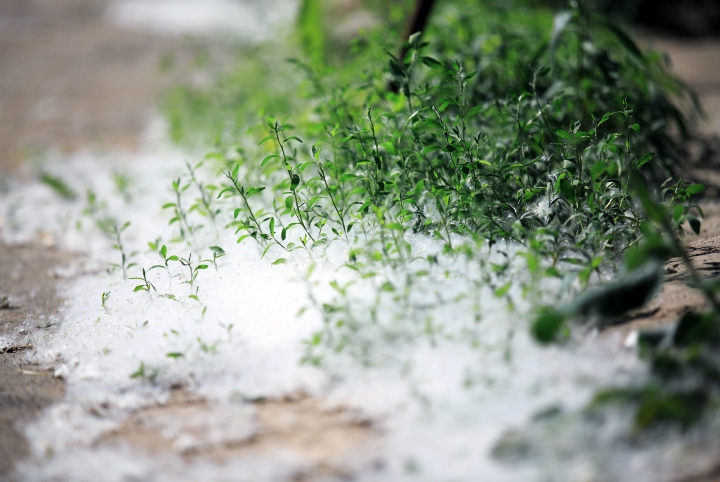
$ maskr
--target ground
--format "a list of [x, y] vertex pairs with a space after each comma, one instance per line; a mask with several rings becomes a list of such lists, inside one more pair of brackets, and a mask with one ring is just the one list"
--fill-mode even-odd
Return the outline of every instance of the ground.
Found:
[[[47, 149], [65, 152], [90, 148], [131, 150], [136, 148], [160, 91], [178, 78], [160, 73], [159, 60], [182, 43], [178, 38], [125, 31], [108, 23], [103, 16], [105, 2], [89, 0], [6, 0], [0, 4], [0, 131], [0, 176], [5, 172], [23, 176], [23, 167]], [[166, 417], [201, 418], [212, 411], [204, 400], [192, 397], [178, 389], [165, 406], [139, 411], [120, 428], [97, 443], [108, 446], [127, 441], [150, 452], [175, 450], [187, 457], [221, 459], [243, 451], [275, 450], [282, 448], [298, 452], [314, 462], [317, 471], [306, 478], [324, 474], [341, 475], [333, 462], [368, 445], [377, 435], [367, 422], [347, 412], [328, 412], [302, 394], [290, 400], [257, 401], [260, 435], [213, 445], [178, 446], [182, 441], [160, 435]], [[38, 238], [37, 244], [17, 246], [0, 245], [0, 335], [20, 330], [40, 336], [50, 332], [63, 302], [56, 296], [57, 270], [74, 255], [51, 247], [51, 240]], [[19, 429], [46, 405], [64, 397], [64, 382], [47, 371], [20, 363], [19, 350], [32, 350], [31, 346], [17, 345], [0, 353], [0, 479], [10, 471], [15, 462], [28, 454], [28, 448]], [[644, 33], [643, 40], [669, 53], [675, 72], [697, 91], [708, 116], [701, 130], [706, 134], [720, 134], [720, 40], [681, 40]], [[698, 307], [703, 301], [683, 284], [683, 269], [673, 259], [667, 265], [668, 281], [649, 306], [627, 323], [610, 329], [627, 335], [634, 329], [671, 323], [686, 310]], [[703, 203], [706, 219], [699, 237], [689, 233], [690, 253], [699, 270], [711, 277], [720, 273], [720, 206], [708, 198]], [[692, 165], [687, 175], [711, 186], [713, 193], [720, 192], [720, 171], [709, 165]], [[688, 481], [714, 480], [712, 473]]]

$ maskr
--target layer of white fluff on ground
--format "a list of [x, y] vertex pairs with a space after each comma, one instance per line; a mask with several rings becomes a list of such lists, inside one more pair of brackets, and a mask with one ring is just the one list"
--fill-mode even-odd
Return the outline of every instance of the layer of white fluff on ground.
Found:
[[[194, 292], [187, 283], [186, 268], [174, 262], [169, 273], [157, 268], [148, 274], [157, 291], [132, 292], [138, 282], [105, 270], [119, 255], [106, 235], [94, 226], [84, 200], [63, 201], [41, 182], [13, 186], [1, 199], [3, 226], [0, 232], [5, 242], [30, 242], [53, 239], [64, 249], [82, 252], [75, 265], [56, 270], [65, 302], [56, 332], [33, 340], [37, 350], [28, 357], [56, 370], [67, 382], [67, 396], [26, 429], [34, 454], [17, 469], [21, 480], [293, 480], [308, 464], [298, 457], [277, 456], [236, 458], [224, 464], [147, 454], [130, 447], [116, 451], [95, 443], [139, 409], [165, 403], [173, 387], [202, 396], [217, 408], [218, 416], [204, 422], [220, 441], [253, 434], [252, 401], [301, 394], [315, 398], [328, 407], [349, 407], [360, 411], [378, 430], [376, 458], [381, 466], [345, 461], [358, 480], [662, 480], [664, 472], [687, 456], [687, 439], [670, 435], [661, 443], [631, 447], [624, 437], [630, 425], [630, 414], [618, 413], [601, 423], [589, 423], [578, 415], [597, 389], [642, 379], [646, 374], [635, 353], [622, 350], [618, 340], [587, 335], [561, 347], [540, 347], [528, 335], [531, 306], [516, 287], [509, 292], [513, 307], [476, 281], [481, 276], [472, 265], [440, 255], [438, 266], [414, 284], [413, 306], [397, 306], [389, 296], [376, 300], [377, 283], [392, 280], [393, 273], [354, 283], [349, 292], [353, 311], [367, 327], [357, 331], [358, 343], [365, 343], [370, 352], [352, 357], [328, 349], [320, 367], [300, 363], [307, 343], [322, 326], [320, 305], [332, 299], [331, 279], [342, 285], [356, 276], [343, 266], [348, 254], [344, 242], [336, 241], [318, 259], [309, 280], [304, 277], [310, 263], [307, 255], [295, 250], [284, 264], [270, 264], [282, 253], [271, 250], [265, 258], [251, 239], [236, 245], [233, 230], [224, 228], [216, 241], [228, 254], [199, 274]], [[133, 154], [82, 154], [55, 162], [55, 172], [80, 193], [91, 188], [119, 222], [132, 221], [123, 238], [128, 251], [137, 251], [130, 277], [161, 261], [146, 242], [174, 237], [177, 225], [168, 225], [169, 213], [160, 206], [171, 200], [170, 181], [183, 173], [188, 155], [160, 143]], [[507, 254], [518, 277], [524, 273], [517, 246], [498, 244], [482, 256], [487, 261], [501, 262]], [[430, 322], [413, 316], [420, 304], [472, 291], [472, 299], [440, 303]], [[407, 235], [417, 257], [440, 253], [442, 244], [422, 235]], [[111, 177], [121, 171], [135, 180], [129, 203], [117, 193]], [[507, 440], [511, 451], [510, 462], [493, 457]], [[187, 247], [166, 242], [170, 254], [188, 256]], [[541, 413], [555, 413], [553, 423], [533, 423]], [[363, 317], [374, 308], [380, 315], [377, 327]], [[177, 420], [177, 431], [190, 421]], [[513, 445], [515, 432], [525, 438]], [[143, 366], [144, 376], [130, 377]], [[101, 294], [110, 292], [104, 308]]]
[[220, 35], [228, 35], [240, 41], [248, 41], [254, 43], [278, 36], [277, 31], [283, 31], [295, 19], [298, 6], [296, 1], [290, 0], [119, 0], [108, 4], [107, 15], [108, 19], [122, 27], [150, 31], [165, 34], [203, 35], [207, 36]]

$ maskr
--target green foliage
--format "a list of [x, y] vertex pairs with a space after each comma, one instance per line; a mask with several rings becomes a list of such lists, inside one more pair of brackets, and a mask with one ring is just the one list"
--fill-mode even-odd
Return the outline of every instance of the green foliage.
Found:
[[589, 409], [594, 410], [612, 403], [632, 403], [638, 405], [634, 421], [634, 430], [639, 431], [655, 426], [668, 423], [677, 424], [684, 429], [688, 428], [698, 422], [708, 404], [707, 394], [701, 390], [677, 390], [669, 392], [657, 387], [650, 386], [640, 389], [610, 389], [597, 394]]
[[[683, 256], [682, 224], [699, 233], [702, 213], [692, 200], [704, 187], [671, 178], [681, 157], [673, 131], [684, 135], [688, 127], [677, 104], [693, 97], [667, 70], [660, 53], [641, 50], [622, 29], [576, 4], [552, 17], [547, 11], [446, 1], [423, 36], [412, 35], [403, 58], [385, 29], [355, 40], [349, 60], [333, 68], [319, 63], [324, 48], [319, 1], [305, 0], [297, 24], [309, 62], [294, 59], [284, 64], [261, 48], [204, 90], [181, 86], [168, 95], [165, 106], [174, 140], [184, 142], [196, 134], [215, 149], [171, 184], [175, 199], [165, 205], [180, 233], [175, 240], [191, 248], [188, 257], [169, 256], [163, 244], [158, 254], [169, 274], [168, 261], [179, 261], [186, 270], [192, 298], [200, 303], [196, 281], [199, 273], [226, 253], [221, 247], [209, 246], [214, 258], [193, 263], [193, 254], [209, 247], [200, 240], [207, 219], [217, 237], [221, 229], [233, 229], [238, 243], [250, 239], [273, 266], [288, 262], [290, 252], [300, 249], [313, 261], [333, 242], [347, 243], [347, 267], [361, 280], [375, 279], [374, 305], [364, 310], [354, 309], [350, 283], [331, 282], [336, 297], [324, 303], [313, 299], [325, 325], [306, 342], [306, 363], [322, 364], [324, 351], [346, 352], [366, 360], [372, 352], [370, 330], [382, 330], [383, 339], [402, 340], [424, 335], [432, 342], [445, 334], [432, 309], [454, 302], [445, 299], [420, 305], [412, 299], [417, 281], [439, 266], [438, 258], [460, 260], [482, 275], [457, 300], [474, 297], [484, 287], [511, 308], [518, 284], [527, 297], [540, 288], [544, 278], [561, 279], [568, 293], [576, 294], [624, 265], [621, 276], [559, 307], [539, 309], [530, 331], [541, 344], [568, 339], [574, 320], [595, 318], [608, 321], [646, 302], [660, 283], [662, 263], [670, 256]], [[684, 406], [705, 407], [704, 399], [675, 388], [625, 398], [639, 407], [635, 425], [641, 429], [661, 420], [692, 424]], [[488, 262], [481, 249], [509, 242], [519, 247], [531, 276], [531, 284], [516, 283], [510, 276], [510, 262]], [[687, 350], [716, 333], [713, 319], [700, 315], [681, 324], [673, 350]], [[417, 324], [410, 330], [379, 324], [381, 301], [390, 301]], [[658, 350], [651, 363], [667, 376], [685, 370], [685, 364]], [[442, 246], [441, 253], [418, 256], [408, 240], [417, 234], [436, 240]], [[200, 169], [222, 175], [205, 182], [199, 178]], [[144, 273], [137, 290], [154, 290]], [[215, 347], [198, 340], [201, 350], [212, 353]], [[715, 285], [700, 288], [714, 299]], [[389, 82], [398, 87], [398, 94], [387, 90]]]
[[568, 335], [568, 331], [566, 324], [567, 314], [559, 311], [546, 308], [535, 320], [531, 328], [532, 335], [541, 343], [547, 343], [556, 341], [562, 337]]
[[307, 55], [317, 64], [321, 64], [324, 56], [325, 44], [325, 29], [323, 23], [323, 14], [321, 0], [301, 0], [297, 23], [297, 28], [300, 40]]

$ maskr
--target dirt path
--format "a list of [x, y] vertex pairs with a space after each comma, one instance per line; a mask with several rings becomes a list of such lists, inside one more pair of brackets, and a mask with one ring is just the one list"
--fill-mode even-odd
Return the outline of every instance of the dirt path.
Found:
[[53, 275], [53, 268], [70, 260], [68, 255], [58, 250], [35, 246], [4, 246], [0, 243], [0, 336], [16, 334], [16, 342], [9, 346], [0, 346], [0, 479], [11, 470], [14, 462], [28, 454], [28, 448], [24, 438], [18, 431], [18, 424], [29, 421], [44, 407], [62, 397], [64, 393], [64, 383], [50, 372], [35, 366], [23, 363], [24, 351], [32, 349], [32, 337], [52, 334], [61, 300], [56, 296], [56, 280]]
[[112, 25], [105, 18], [107, 0], [3, 0], [0, 4], [0, 126], [0, 171], [14, 172], [23, 159], [49, 149], [55, 149], [65, 152], [88, 147], [134, 149], [146, 125], [148, 111], [152, 109], [163, 86], [167, 85], [174, 79], [159, 70], [159, 60], [163, 54], [178, 47], [178, 38], [126, 31]]

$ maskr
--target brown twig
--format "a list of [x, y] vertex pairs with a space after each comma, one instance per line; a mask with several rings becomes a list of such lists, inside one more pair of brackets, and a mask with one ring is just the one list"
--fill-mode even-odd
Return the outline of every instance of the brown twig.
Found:
[[[412, 34], [423, 31], [435, 2], [435, 0], [417, 0], [415, 8], [409, 23], [403, 37], [403, 43], [398, 60], [403, 63], [404, 58], [408, 51], [408, 40]], [[388, 90], [397, 93], [400, 87], [395, 82], [391, 81], [388, 85]]]

